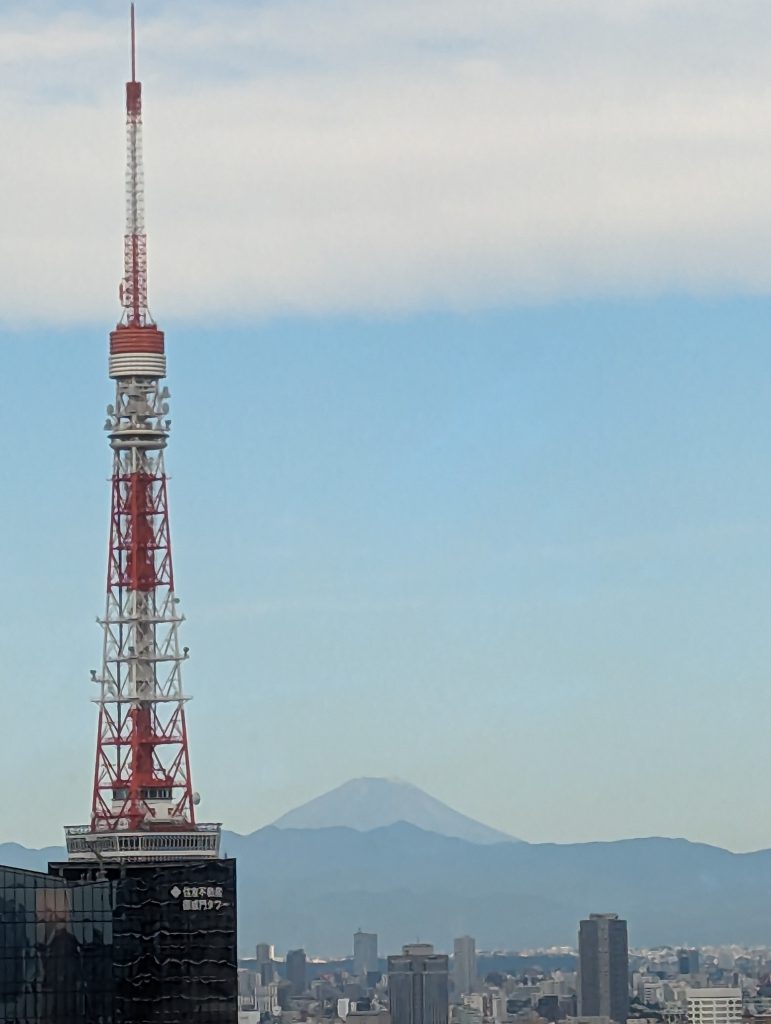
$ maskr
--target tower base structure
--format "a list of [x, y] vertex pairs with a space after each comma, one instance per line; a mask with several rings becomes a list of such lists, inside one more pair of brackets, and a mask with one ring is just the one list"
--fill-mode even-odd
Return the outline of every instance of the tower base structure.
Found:
[[98, 860], [49, 864], [48, 874], [0, 866], [0, 1020], [26, 1024], [190, 1024], [235, 1024], [238, 1019], [236, 869], [233, 859], [190, 858], [162, 863]]

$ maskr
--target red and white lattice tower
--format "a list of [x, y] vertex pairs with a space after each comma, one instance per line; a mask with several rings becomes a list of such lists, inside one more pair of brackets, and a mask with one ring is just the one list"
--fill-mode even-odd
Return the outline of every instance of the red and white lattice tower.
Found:
[[181, 670], [188, 651], [179, 647], [178, 630], [182, 618], [174, 588], [164, 455], [170, 431], [168, 389], [161, 384], [166, 372], [164, 337], [149, 313], [147, 298], [147, 252], [144, 219], [141, 83], [136, 80], [134, 8], [131, 4], [131, 79], [126, 86], [127, 140], [126, 199], [126, 231], [124, 239], [124, 277], [119, 290], [124, 314], [110, 337], [109, 375], [115, 382], [115, 404], [108, 406], [106, 428], [113, 453], [112, 498], [106, 609], [103, 620], [103, 657], [101, 673], [91, 672], [98, 691], [99, 722], [90, 825], [66, 829], [70, 860], [100, 858], [138, 860], [219, 855], [220, 826], [196, 824], [196, 797], [192, 787]]

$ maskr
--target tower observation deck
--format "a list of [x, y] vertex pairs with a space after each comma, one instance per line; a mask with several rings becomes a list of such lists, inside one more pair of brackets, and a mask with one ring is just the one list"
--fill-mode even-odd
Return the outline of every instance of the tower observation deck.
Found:
[[90, 823], [65, 828], [69, 861], [158, 861], [219, 857], [220, 825], [196, 822], [197, 795], [192, 787], [182, 674], [189, 649], [180, 647], [178, 632], [183, 621], [175, 591], [164, 454], [170, 434], [169, 389], [162, 383], [166, 374], [165, 338], [148, 309], [142, 149], [142, 87], [137, 78], [133, 3], [131, 9], [131, 79], [126, 85], [126, 229], [124, 239], [124, 273], [120, 288], [122, 317], [110, 335], [109, 376], [115, 383], [115, 403], [108, 405], [105, 428], [113, 454], [110, 531], [105, 614], [99, 621], [103, 632], [101, 671], [91, 671], [99, 714]]

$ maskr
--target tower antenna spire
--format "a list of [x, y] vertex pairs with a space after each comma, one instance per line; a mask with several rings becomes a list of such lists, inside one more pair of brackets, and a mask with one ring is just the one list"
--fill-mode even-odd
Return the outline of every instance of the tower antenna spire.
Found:
[[136, 78], [136, 52], [135, 7], [132, 1], [130, 9], [131, 47], [131, 80], [126, 83], [126, 224], [124, 238], [124, 274], [120, 290], [121, 301], [124, 308], [122, 323], [132, 327], [143, 327], [154, 323], [148, 309], [147, 290], [147, 244], [144, 219], [144, 177], [142, 147], [142, 85]]
[[136, 39], [135, 34], [135, 6], [133, 1], [130, 6], [130, 23], [131, 45], [131, 81], [136, 82], [136, 47], [135, 43]]

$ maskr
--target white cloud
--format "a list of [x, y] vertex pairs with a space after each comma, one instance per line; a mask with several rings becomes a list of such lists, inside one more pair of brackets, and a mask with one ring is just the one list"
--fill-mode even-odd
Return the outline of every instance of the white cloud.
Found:
[[[147, 184], [152, 303], [157, 316], [258, 316], [285, 311], [396, 311], [427, 307], [465, 307], [613, 292], [767, 290], [771, 284], [771, 7], [763, 0], [732, 4], [704, 0], [393, 0], [279, 0], [245, 4], [155, 4], [152, 17], [140, 11], [140, 71], [145, 82]], [[108, 15], [6, 4], [0, 16], [0, 109], [5, 135], [0, 157], [0, 185], [5, 202], [0, 249], [4, 319], [63, 322], [115, 316], [122, 233], [122, 87], [127, 61], [123, 4]]]

